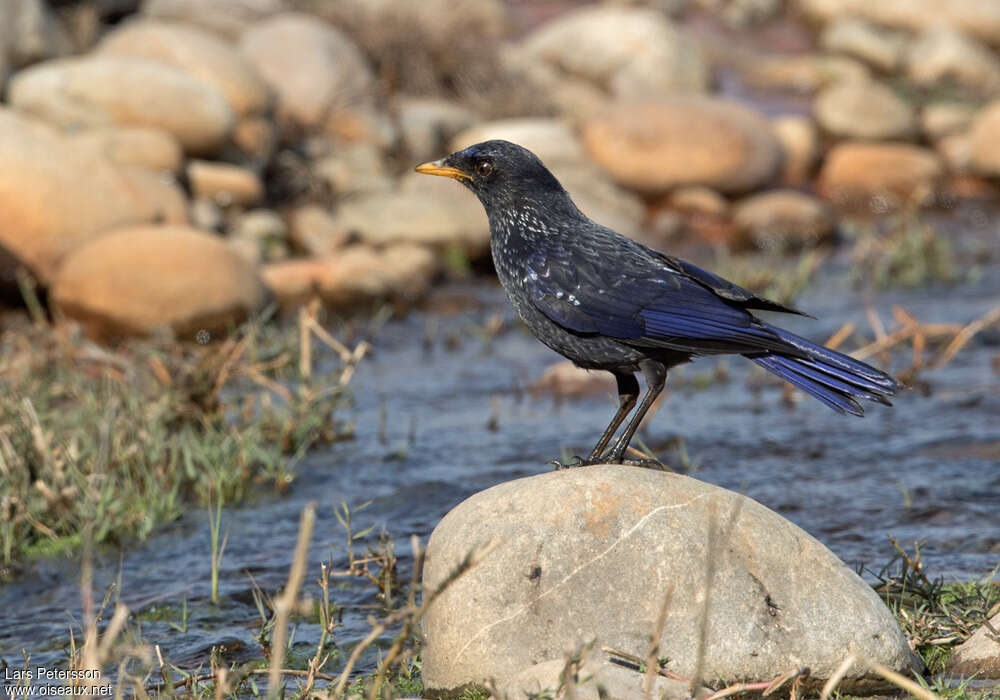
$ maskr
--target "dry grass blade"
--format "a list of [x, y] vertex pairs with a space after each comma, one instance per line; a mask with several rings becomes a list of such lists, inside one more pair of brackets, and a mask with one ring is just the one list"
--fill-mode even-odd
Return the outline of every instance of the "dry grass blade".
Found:
[[272, 635], [271, 646], [268, 694], [270, 698], [278, 697], [281, 680], [282, 667], [285, 659], [287, 632], [289, 617], [295, 605], [305, 574], [307, 557], [315, 520], [315, 503], [310, 503], [303, 510], [301, 517], [297, 543], [294, 557], [285, 589], [275, 602], [275, 622]]
[[854, 655], [849, 655], [838, 667], [824, 685], [820, 697], [821, 700], [828, 700], [836, 688], [846, 675], [852, 666], [856, 663], [857, 659]]

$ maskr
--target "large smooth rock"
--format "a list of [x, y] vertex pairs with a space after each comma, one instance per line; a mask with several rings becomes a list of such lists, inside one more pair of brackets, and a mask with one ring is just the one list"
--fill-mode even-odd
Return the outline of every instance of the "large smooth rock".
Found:
[[[949, 661], [948, 669], [950, 673], [965, 676], [975, 675], [976, 679], [1000, 678], [1000, 640], [984, 625], [974, 632], [972, 636], [955, 649]], [[993, 616], [990, 622], [994, 630], [1000, 631], [1000, 613]]]
[[239, 117], [264, 111], [269, 106], [270, 96], [268, 88], [248, 60], [234, 45], [204, 30], [180, 24], [151, 20], [142, 20], [125, 23], [107, 35], [99, 45], [101, 54], [150, 59], [168, 64], [210, 85], [224, 95], [233, 111]]
[[1000, 99], [991, 103], [975, 116], [969, 134], [972, 151], [972, 163], [976, 170], [984, 175], [1000, 176]]
[[121, 167], [87, 147], [78, 147], [49, 126], [10, 110], [0, 108], [0, 244], [24, 264], [46, 285], [51, 279], [61, 259], [72, 250], [113, 227], [159, 220], [178, 223], [186, 220], [183, 195], [177, 187], [147, 172]]
[[631, 189], [648, 194], [660, 194], [680, 185], [703, 185], [725, 192], [747, 191], [773, 180], [780, 166], [781, 148], [766, 119], [751, 108], [729, 100], [687, 95], [659, 101], [618, 104], [602, 114], [586, 121], [582, 126], [582, 139], [589, 155], [619, 183]]
[[144, 0], [142, 7], [143, 14], [153, 18], [179, 22], [200, 27], [229, 38], [236, 39], [252, 24], [286, 9], [285, 0], [225, 0], [224, 2], [200, 0]]
[[836, 53], [843, 53], [860, 59], [882, 71], [889, 72], [896, 70], [902, 62], [906, 50], [907, 42], [905, 36], [899, 33], [885, 30], [855, 17], [841, 17], [826, 27], [820, 36], [820, 44], [825, 50]]
[[993, 0], [910, 0], [882, 0], [876, 3], [869, 0], [795, 0], [795, 5], [813, 19], [824, 22], [851, 15], [865, 19], [879, 25], [915, 32], [919, 32], [936, 25], [949, 25], [996, 46], [1000, 46], [1000, 4]]
[[[492, 679], [500, 685], [537, 663], [564, 658], [565, 651], [593, 642], [596, 649], [607, 646], [644, 659], [664, 598], [669, 602], [658, 653], [669, 659], [668, 669], [690, 679], [696, 672], [700, 623], [708, 602], [704, 677], [722, 681], [769, 680], [794, 667], [809, 666], [814, 679], [828, 678], [850, 653], [904, 672], [920, 667], [891, 614], [871, 588], [813, 537], [753, 500], [685, 476], [625, 466], [600, 465], [544, 474], [501, 484], [471, 497], [449, 512], [430, 535], [423, 575], [424, 591], [436, 591], [468, 553], [493, 543], [496, 548], [471, 570], [448, 586], [424, 618], [423, 677], [426, 689], [444, 690]], [[865, 673], [857, 667], [848, 672], [845, 687], [857, 686]], [[705, 585], [712, 568], [711, 587]]]
[[876, 140], [908, 138], [915, 133], [917, 124], [914, 110], [887, 86], [875, 81], [847, 81], [826, 88], [818, 94], [813, 107], [816, 120], [825, 130], [839, 137]]
[[101, 338], [149, 333], [161, 327], [169, 327], [179, 334], [192, 335], [202, 330], [215, 331], [239, 322], [265, 302], [265, 289], [255, 269], [216, 236], [182, 226], [142, 226], [122, 229], [101, 237], [71, 253], [57, 272], [50, 297], [59, 313], [82, 323], [90, 335]]
[[873, 197], [886, 197], [892, 199], [899, 197], [922, 200], [934, 192], [943, 176], [943, 165], [934, 152], [922, 147], [899, 143], [879, 143], [845, 142], [834, 147], [828, 154], [819, 176], [818, 186], [823, 196], [837, 203], [850, 203], [854, 201], [868, 201]]
[[277, 96], [279, 117], [306, 126], [319, 126], [334, 113], [370, 101], [374, 91], [374, 77], [366, 59], [355, 44], [343, 33], [314, 16], [297, 13], [286, 13], [276, 15], [254, 25], [242, 35], [241, 49]]
[[555, 69], [554, 82], [583, 80], [611, 97], [632, 99], [654, 97], [679, 92], [705, 92], [709, 83], [709, 70], [698, 45], [693, 39], [676, 28], [665, 15], [650, 9], [599, 5], [579, 9], [559, 16], [535, 30], [518, 47], [523, 62], [545, 64]]
[[173, 135], [189, 153], [212, 153], [222, 146], [234, 125], [234, 115], [224, 97], [213, 87], [167, 64], [145, 59], [95, 55], [90, 57], [54, 60], [28, 68], [12, 77], [8, 90], [8, 100], [14, 107], [57, 125], [68, 128], [108, 125], [137, 126], [161, 129]]
[[1000, 89], [1000, 59], [991, 48], [948, 26], [935, 26], [927, 31], [914, 42], [908, 54], [907, 73], [914, 82], [925, 85], [956, 83], [983, 95], [996, 94]]

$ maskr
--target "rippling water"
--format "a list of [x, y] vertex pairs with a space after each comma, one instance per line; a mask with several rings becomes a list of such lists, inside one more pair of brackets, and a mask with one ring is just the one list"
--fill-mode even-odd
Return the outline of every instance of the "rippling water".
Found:
[[[230, 533], [221, 576], [222, 605], [208, 605], [210, 548], [207, 515], [195, 511], [140, 546], [99, 556], [95, 579], [98, 594], [121, 575], [120, 599], [142, 615], [141, 634], [182, 667], [206, 664], [211, 646], [225, 643], [230, 661], [261, 657], [255, 638], [258, 626], [248, 571], [266, 592], [284, 584], [302, 506], [315, 499], [319, 507], [306, 590], [316, 595], [319, 564], [333, 552], [335, 566], [342, 564], [343, 532], [333, 515], [335, 503], [373, 503], [357, 515], [359, 526], [382, 525], [396, 538], [402, 577], [408, 577], [410, 533], [426, 538], [441, 516], [467, 496], [497, 483], [548, 470], [546, 459], [588, 451], [613, 411], [612, 398], [601, 396], [571, 402], [531, 396], [524, 389], [556, 356], [521, 330], [497, 287], [485, 283], [439, 291], [433, 308], [387, 324], [376, 333], [374, 355], [360, 366], [352, 385], [356, 398], [356, 439], [313, 452], [299, 466], [297, 479], [284, 497], [267, 496], [223, 514]], [[927, 392], [906, 391], [891, 410], [873, 405], [866, 420], [843, 417], [810, 400], [789, 409], [776, 386], [748, 392], [751, 363], [735, 357], [728, 362], [730, 380], [701, 389], [683, 380], [640, 434], [656, 450], [682, 437], [698, 478], [748, 494], [808, 530], [851, 565], [881, 565], [891, 557], [890, 533], [903, 543], [920, 542], [929, 573], [964, 579], [986, 575], [1000, 563], [1000, 379], [990, 364], [1000, 350], [1000, 337], [995, 331], [981, 336], [944, 370], [929, 374]], [[68, 629], [80, 616], [79, 563], [67, 560], [35, 562], [13, 582], [0, 586], [0, 655], [11, 666], [20, 666], [22, 648], [30, 652], [33, 665], [65, 664]], [[876, 305], [886, 319], [891, 305], [900, 302], [926, 322], [970, 321], [1000, 301], [1000, 271], [994, 270], [975, 285], [882, 294]], [[849, 319], [866, 328], [863, 298], [832, 278], [813, 287], [797, 304], [821, 320], [788, 319], [785, 326], [821, 340]], [[346, 614], [336, 637], [348, 646], [367, 633], [371, 590], [347, 582], [333, 592]], [[295, 635], [296, 647], [305, 654], [317, 641], [318, 627], [302, 622]], [[508, 329], [489, 341], [481, 333], [485, 320], [499, 314]], [[170, 627], [180, 623], [179, 603], [186, 598], [191, 615], [186, 633]], [[682, 370], [684, 378], [713, 368], [715, 360], [703, 360]], [[678, 462], [677, 451], [662, 450], [668, 461]]]

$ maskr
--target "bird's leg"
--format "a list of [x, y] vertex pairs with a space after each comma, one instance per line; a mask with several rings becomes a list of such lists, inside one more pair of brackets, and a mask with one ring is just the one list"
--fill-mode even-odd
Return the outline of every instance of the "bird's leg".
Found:
[[637, 411], [628, 424], [625, 430], [605, 457], [603, 461], [619, 464], [623, 462], [625, 453], [635, 433], [649, 409], [661, 392], [664, 386], [667, 374], [666, 368], [662, 363], [650, 360], [645, 360], [639, 364], [647, 383], [648, 390]]
[[638, 382], [634, 374], [623, 374], [615, 373], [618, 388], [619, 400], [619, 407], [600, 439], [587, 458], [588, 463], [598, 463], [605, 449], [616, 431], [630, 411], [635, 407], [640, 391]]
[[565, 464], [557, 460], [551, 460], [549, 463], [554, 465], [556, 470], [602, 463], [602, 454], [616, 431], [630, 411], [635, 407], [640, 391], [638, 382], [634, 374], [619, 373], [615, 372], [619, 396], [619, 407], [597, 444], [586, 459], [575, 457], [574, 461]]

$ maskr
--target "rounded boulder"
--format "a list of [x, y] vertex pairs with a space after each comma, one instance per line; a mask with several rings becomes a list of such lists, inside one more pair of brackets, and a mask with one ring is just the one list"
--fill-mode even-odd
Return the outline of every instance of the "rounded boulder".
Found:
[[617, 181], [624, 186], [650, 195], [661, 194], [679, 185], [703, 185], [724, 192], [740, 192], [753, 189], [774, 179], [781, 164], [781, 147], [765, 117], [749, 107], [723, 99], [695, 96], [681, 96], [658, 101], [618, 104], [600, 115], [586, 121], [582, 126], [582, 138], [588, 154]]
[[92, 337], [105, 338], [127, 335], [144, 335], [167, 326], [180, 335], [193, 335], [203, 330], [216, 331], [238, 323], [264, 303], [266, 292], [255, 267], [248, 263], [223, 241], [215, 236], [184, 226], [141, 226], [121, 229], [103, 236], [73, 252], [60, 267], [51, 290], [51, 301], [63, 316], [80, 321]]
[[[851, 653], [905, 673], [921, 666], [893, 617], [870, 586], [813, 537], [750, 498], [681, 475], [618, 465], [599, 465], [548, 473], [504, 483], [472, 496], [449, 512], [430, 535], [422, 578], [424, 591], [437, 591], [472, 551], [484, 552], [478, 564], [447, 585], [424, 617], [423, 676], [426, 690], [441, 691], [492, 681], [499, 687], [537, 663], [565, 658], [566, 651], [588, 644], [645, 658], [665, 600], [666, 616], [660, 634], [658, 655], [669, 658], [667, 669], [689, 679], [697, 675], [699, 638], [704, 620], [706, 645], [701, 676], [725, 682], [770, 680], [794, 667], [808, 666], [814, 679], [828, 678]], [[850, 668], [842, 688], [863, 686], [871, 680], [861, 668]]]

